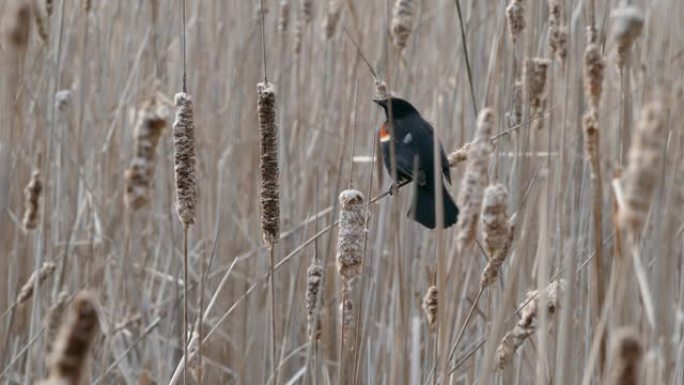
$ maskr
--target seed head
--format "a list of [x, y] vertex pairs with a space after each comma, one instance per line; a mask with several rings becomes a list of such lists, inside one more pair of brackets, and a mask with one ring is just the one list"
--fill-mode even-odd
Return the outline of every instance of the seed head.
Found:
[[321, 288], [324, 274], [324, 270], [320, 263], [314, 260], [309, 267], [307, 271], [307, 286], [306, 297], [307, 319], [307, 324], [308, 336], [310, 340], [318, 340], [320, 337], [321, 329], [319, 313]]
[[605, 64], [601, 50], [598, 44], [590, 42], [585, 50], [583, 72], [584, 72], [585, 94], [589, 101], [592, 110], [598, 111], [602, 92], [602, 87], [604, 76], [604, 70]]
[[280, 7], [279, 19], [278, 26], [279, 32], [284, 34], [287, 30], [289, 25], [290, 17], [290, 4], [289, 0], [281, 0], [279, 5]]
[[413, 30], [414, 26], [414, 13], [413, 6], [414, 8], [413, 0], [396, 0], [394, 6], [390, 29], [394, 45], [400, 49], [404, 49]]
[[28, 42], [30, 30], [31, 14], [31, 7], [30, 2], [21, 0], [12, 0], [5, 10], [4, 25], [4, 34], [12, 47], [16, 50], [22, 50], [26, 48]]
[[622, 68], [632, 44], [640, 34], [643, 28], [644, 22], [643, 12], [635, 6], [629, 5], [616, 9], [611, 12], [612, 24], [612, 32], [617, 44], [618, 67]]
[[428, 321], [429, 327], [434, 327], [438, 319], [438, 290], [436, 286], [432, 284], [428, 289], [424, 297], [423, 296], [422, 308]]
[[328, 8], [325, 20], [323, 25], [324, 33], [324, 39], [328, 40], [333, 37], [337, 29], [337, 26], [342, 12], [343, 4], [342, 0], [329, 0], [328, 4]]
[[195, 129], [193, 117], [193, 110], [192, 99], [190, 95], [182, 92], [175, 95], [174, 100], [177, 108], [175, 120], [173, 125], [174, 147], [174, 160], [176, 191], [176, 203], [177, 213], [181, 221], [186, 228], [195, 223], [196, 216], [197, 194], [195, 162]]
[[631, 327], [624, 327], [615, 331], [611, 344], [610, 352], [611, 358], [611, 367], [608, 384], [611, 385], [637, 385], [640, 381], [640, 369], [644, 349], [640, 336]]
[[363, 241], [365, 230], [366, 211], [364, 205], [364, 196], [359, 190], [343, 190], [339, 197], [340, 206], [337, 247], [337, 269], [346, 286], [361, 274], [363, 256]]
[[515, 43], [521, 35], [524, 30], [526, 26], [525, 15], [525, 9], [524, 5], [523, 0], [512, 0], [509, 4], [506, 9], [506, 14], [508, 21], [509, 32], [512, 40]]
[[279, 236], [279, 223], [280, 217], [279, 194], [278, 136], [278, 129], [276, 122], [277, 103], [274, 84], [269, 83], [258, 83], [257, 88], [258, 97], [257, 108], [260, 128], [261, 146], [261, 162], [260, 166], [261, 176], [261, 224], [263, 239], [269, 247], [273, 247]]
[[24, 228], [28, 231], [37, 228], [40, 216], [40, 197], [43, 189], [43, 185], [40, 179], [40, 171], [36, 169], [32, 172], [30, 181], [26, 186], [24, 190], [24, 208], [25, 208], [23, 220]]
[[33, 272], [25, 284], [21, 288], [16, 300], [16, 304], [20, 305], [26, 302], [33, 296], [34, 292], [34, 287], [37, 281], [38, 286], [39, 286], [52, 275], [56, 267], [55, 263], [49, 261], [44, 263], [39, 270]]

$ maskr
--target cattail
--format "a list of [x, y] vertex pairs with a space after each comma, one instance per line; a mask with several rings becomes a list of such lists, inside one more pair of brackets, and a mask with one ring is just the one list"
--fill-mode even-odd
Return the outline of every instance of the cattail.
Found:
[[468, 154], [471, 147], [471, 143], [467, 143], [459, 149], [451, 153], [448, 157], [448, 162], [450, 167], [453, 168], [457, 166], [461, 163], [466, 161], [468, 158]]
[[505, 118], [507, 127], [511, 129], [521, 124], [523, 116], [523, 90], [522, 81], [518, 80], [515, 80], [513, 88], [512, 97], [512, 110], [507, 112], [506, 113]]
[[303, 35], [304, 23], [301, 18], [296, 19], [295, 26], [293, 48], [295, 56], [299, 55], [301, 51]]
[[320, 263], [314, 260], [308, 268], [307, 273], [307, 286], [306, 297], [307, 319], [307, 326], [308, 336], [310, 340], [318, 340], [320, 337], [321, 329], [319, 313], [320, 300], [319, 296], [323, 278], [324, 270]]
[[600, 46], [595, 41], [595, 33], [590, 26], [587, 34], [588, 44], [585, 50], [583, 71], [584, 75], [585, 93], [589, 101], [592, 110], [598, 111], [602, 92], [604, 75], [604, 69], [605, 65]]
[[506, 9], [506, 14], [508, 22], [509, 32], [514, 44], [522, 33], [526, 26], [525, 15], [525, 8], [522, 0], [512, 0], [509, 4]]
[[644, 348], [640, 337], [631, 327], [624, 327], [615, 331], [611, 343], [610, 353], [611, 355], [611, 368], [607, 384], [612, 385], [637, 385], [640, 381], [640, 369]]
[[354, 338], [355, 331], [354, 324], [354, 308], [352, 300], [348, 298], [350, 293], [345, 292], [343, 301], [340, 304], [340, 314], [342, 330], [342, 343], [347, 349], [351, 349]]
[[48, 17], [52, 15], [53, 11], [53, 0], [45, 0], [45, 7]]
[[511, 360], [513, 355], [526, 339], [536, 331], [537, 325], [537, 317], [540, 306], [543, 302], [546, 306], [547, 315], [552, 315], [556, 313], [560, 303], [560, 297], [564, 290], [564, 280], [558, 280], [553, 282], [542, 290], [536, 290], [527, 293], [525, 302], [523, 302], [520, 319], [512, 330], [507, 333], [503, 338], [496, 352], [497, 365], [499, 369], [503, 369]]
[[5, 11], [4, 29], [4, 33], [7, 39], [14, 49], [19, 50], [25, 49], [28, 43], [30, 29], [31, 13], [31, 7], [29, 1], [13, 0]]
[[166, 125], [166, 121], [155, 99], [153, 98], [144, 103], [137, 123], [135, 129], [135, 155], [130, 165], [123, 175], [126, 182], [126, 189], [124, 198], [126, 205], [134, 210], [139, 209], [148, 203], [150, 196], [152, 182], [154, 175], [156, 152], [156, 148], [162, 133]]
[[434, 327], [438, 319], [438, 290], [436, 286], [432, 284], [428, 289], [424, 297], [423, 296], [422, 308], [428, 321], [429, 327]]
[[88, 293], [80, 292], [73, 300], [65, 320], [61, 327], [54, 346], [54, 350], [50, 358], [48, 383], [55, 383], [77, 385], [81, 383], [82, 375], [86, 362], [89, 350], [98, 329], [98, 317], [94, 300]]
[[412, 33], [414, 26], [414, 13], [413, 6], [414, 8], [413, 0], [396, 0], [394, 6], [390, 29], [391, 34], [394, 45], [401, 50], [405, 48], [411, 33]]
[[32, 8], [33, 13], [36, 23], [36, 28], [39, 37], [43, 43], [48, 43], [48, 24], [47, 19], [42, 13], [40, 8], [36, 2]]
[[49, 366], [49, 358], [53, 350], [55, 341], [56, 338], [63, 321], [63, 316], [68, 304], [68, 294], [65, 292], [61, 292], [56, 302], [49, 308], [46, 319], [45, 326], [46, 357], [47, 358], [46, 362]]
[[626, 59], [630, 49], [634, 41], [640, 34], [642, 30], [644, 22], [643, 12], [635, 6], [629, 5], [617, 9], [611, 12], [611, 18], [613, 19], [612, 28], [612, 32], [617, 43], [617, 59], [619, 68], [623, 68]]
[[480, 286], [483, 289], [494, 283], [499, 273], [500, 269], [508, 255], [512, 245], [514, 237], [517, 215], [513, 214], [506, 222], [507, 230], [507, 237], [502, 247], [492, 254], [488, 261], [488, 262], [481, 275]]
[[261, 224], [263, 239], [272, 248], [279, 236], [279, 222], [280, 218], [279, 193], [278, 140], [278, 129], [276, 122], [277, 103], [274, 84], [268, 83], [258, 83], [257, 88], [258, 97], [257, 108], [260, 128], [261, 144], [261, 163], [260, 167], [262, 180], [261, 195]]
[[344, 281], [346, 286], [361, 274], [362, 262], [363, 242], [365, 230], [365, 220], [364, 195], [359, 190], [344, 190], [339, 196], [340, 207], [339, 220], [339, 228], [337, 244], [337, 268], [340, 275]]
[[550, 60], [542, 58], [525, 59], [525, 84], [530, 107], [536, 114], [543, 107], [546, 99], [547, 70], [550, 64]]
[[591, 165], [592, 173], [595, 173], [599, 166], [599, 154], [600, 150], [599, 143], [598, 116], [597, 111], [592, 109], [590, 112], [586, 113], [582, 119], [585, 143], [585, 146], [588, 158]]
[[621, 217], [622, 227], [628, 229], [632, 236], [637, 236], [640, 232], [647, 217], [654, 190], [658, 183], [658, 177], [666, 140], [665, 113], [663, 105], [660, 101], [653, 101], [642, 108], [639, 124], [633, 136], [628, 158], [628, 166], [622, 178], [622, 198]]
[[562, 8], [560, 2], [557, 0], [549, 0], [549, 45], [554, 55], [560, 63], [560, 64], [564, 66], [567, 55], [567, 28], [562, 21]]
[[34, 292], [34, 287], [37, 281], [37, 286], [39, 286], [52, 275], [56, 267], [55, 263], [51, 262], [45, 262], [39, 270], [33, 272], [25, 284], [21, 288], [16, 300], [16, 304], [20, 305], [24, 303], [32, 297]]
[[32, 172], [30, 181], [24, 189], [24, 208], [25, 208], [23, 220], [23, 225], [26, 230], [32, 230], [37, 228], [40, 216], [40, 198], [43, 187], [43, 185], [40, 179], [40, 171], [36, 169]]
[[386, 82], [382, 80], [377, 79], [376, 78], [374, 82], [375, 88], [375, 93], [374, 98], [377, 100], [381, 100], [386, 99], [391, 96], [390, 95]]
[[177, 108], [175, 120], [173, 125], [174, 147], [174, 160], [176, 191], [177, 197], [176, 199], [177, 213], [181, 221], [186, 228], [194, 223], [196, 216], [197, 194], [195, 163], [195, 128], [193, 118], [193, 112], [192, 99], [189, 94], [183, 92], [175, 94], [174, 101]]
[[509, 238], [509, 227], [507, 219], [507, 205], [508, 193], [505, 187], [501, 184], [495, 184], [487, 187], [484, 192], [484, 197], [482, 207], [480, 226], [485, 249], [490, 259], [498, 252], [503, 249]]
[[343, 4], [342, 0], [329, 0], [327, 13], [324, 22], [323, 26], [324, 32], [324, 37], [326, 41], [332, 38], [336, 31], [339, 20], [341, 15]]
[[83, 0], [83, 9], [86, 13], [90, 12], [92, 7], [91, 8], [92, 2], [91, 0]]
[[489, 167], [489, 157], [493, 149], [490, 138], [494, 128], [494, 114], [493, 110], [489, 108], [485, 108], [480, 112], [477, 122], [477, 129], [475, 139], [471, 146], [467, 156], [468, 160], [465, 173], [465, 180], [459, 194], [459, 199], [461, 212], [458, 223], [458, 233], [457, 237], [459, 250], [463, 250], [475, 240], [477, 226], [481, 208], [483, 190], [486, 184], [488, 167]]
[[290, 19], [290, 4], [289, 0], [281, 0], [279, 4], [280, 11], [279, 14], [278, 29], [280, 33], [286, 33], [288, 28]]
[[301, 3], [301, 8], [302, 18], [305, 25], [311, 22], [313, 15], [313, 1], [311, 0], [302, 0]]

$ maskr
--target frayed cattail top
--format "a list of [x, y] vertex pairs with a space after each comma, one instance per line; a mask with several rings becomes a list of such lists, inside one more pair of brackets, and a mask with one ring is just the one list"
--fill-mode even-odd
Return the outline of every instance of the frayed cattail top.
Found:
[[623, 327], [614, 332], [611, 343], [610, 353], [611, 357], [611, 368], [609, 374], [610, 378], [607, 382], [608, 385], [635, 385], [639, 383], [640, 379], [640, 367], [644, 348], [640, 337], [631, 327]]
[[562, 8], [561, 3], [557, 0], [549, 0], [549, 45], [553, 53], [562, 66], [563, 64], [564, 66], [567, 55], [567, 28], [564, 24], [562, 18]]
[[590, 108], [595, 111], [598, 111], [602, 92], [602, 87], [604, 76], [604, 71], [605, 65], [600, 46], [594, 41], [595, 37], [593, 30], [590, 28], [587, 33], [588, 44], [585, 50], [584, 56], [583, 75], [584, 73], [585, 94], [589, 101]]
[[525, 84], [529, 103], [532, 110], [537, 110], [543, 107], [546, 97], [547, 73], [547, 69], [551, 63], [550, 60], [543, 58], [533, 58], [525, 60]]
[[509, 31], [512, 41], [515, 43], [518, 39], [524, 30], [526, 26], [525, 15], [525, 9], [524, 5], [523, 0], [512, 0], [509, 4], [506, 9], [506, 14], [508, 22]]
[[279, 222], [280, 218], [279, 195], [278, 137], [278, 129], [276, 122], [277, 103], [274, 84], [269, 83], [257, 83], [257, 90], [258, 95], [257, 108], [260, 128], [261, 146], [261, 162], [260, 166], [261, 176], [261, 225], [263, 238], [269, 247], [272, 247], [279, 237]]
[[361, 273], [363, 257], [363, 242], [366, 219], [363, 194], [357, 190], [344, 190], [339, 196], [340, 207], [339, 220], [339, 228], [337, 244], [337, 269], [347, 287]]
[[72, 385], [80, 384], [90, 347], [98, 330], [98, 317], [94, 300], [88, 293], [80, 292], [73, 300], [66, 318], [60, 329], [49, 364], [49, 381], [59, 381]]
[[400, 49], [404, 49], [413, 30], [414, 26], [414, 7], [413, 0], [396, 0], [393, 9], [393, 16], [391, 22], [390, 30], [393, 42], [396, 47]]
[[524, 102], [522, 81], [518, 79], [514, 83], [512, 93], [512, 107], [510, 111], [506, 112], [505, 118], [507, 127], [510, 129], [522, 123], [523, 113], [523, 100]]
[[484, 243], [485, 249], [490, 259], [499, 251], [503, 249], [509, 238], [509, 228], [507, 214], [507, 205], [508, 193], [505, 187], [501, 184], [495, 184], [487, 187], [484, 192], [484, 198], [482, 208], [480, 225]]
[[40, 198], [43, 187], [43, 185], [40, 179], [40, 171], [36, 169], [32, 172], [30, 181], [24, 189], [25, 209], [23, 220], [23, 225], [26, 230], [34, 230], [38, 225], [40, 214]]
[[342, 11], [343, 4], [342, 0], [329, 0], [327, 13], [323, 24], [324, 34], [324, 39], [329, 40], [335, 33], [337, 29], [337, 25], [339, 21]]
[[304, 24], [308, 24], [312, 19], [313, 13], [313, 1], [311, 0], [302, 0], [301, 3], [301, 9], [302, 17]]
[[126, 205], [134, 210], [140, 208], [147, 204], [149, 200], [152, 181], [154, 177], [156, 150], [161, 135], [166, 125], [166, 121], [155, 99], [153, 98], [145, 102], [142, 107], [139, 119], [135, 127], [135, 154], [131, 164], [125, 172], [126, 191], [124, 197]]
[[318, 314], [320, 303], [321, 286], [323, 281], [324, 270], [322, 266], [319, 262], [314, 260], [308, 268], [307, 273], [307, 286], [306, 297], [307, 319], [307, 325], [308, 337], [312, 340], [320, 338], [320, 330], [321, 328]]
[[624, 227], [634, 236], [638, 235], [641, 231], [648, 214], [654, 190], [657, 185], [667, 135], [665, 125], [665, 114], [664, 107], [660, 101], [653, 101], [642, 108], [640, 120], [632, 138], [629, 154], [628, 166], [622, 178], [622, 193], [623, 203], [620, 217]]
[[468, 160], [466, 165], [465, 180], [461, 188], [459, 195], [459, 205], [461, 208], [461, 215], [458, 222], [458, 245], [460, 251], [474, 242], [481, 208], [483, 190], [486, 184], [489, 164], [489, 157], [493, 149], [490, 138], [494, 129], [494, 114], [493, 110], [489, 108], [485, 108], [480, 112], [477, 122], [477, 128], [475, 140], [472, 144], [467, 156]]
[[428, 288], [423, 298], [422, 308], [427, 319], [429, 326], [432, 327], [436, 324], [438, 315], [438, 291], [437, 286], [433, 285]]
[[174, 101], [177, 108], [175, 120], [173, 125], [174, 147], [174, 160], [176, 190], [177, 200], [176, 198], [177, 213], [181, 221], [186, 228], [195, 223], [196, 216], [197, 192], [195, 162], [195, 130], [193, 118], [193, 110], [192, 99], [190, 95], [184, 92], [175, 94]]
[[634, 41], [640, 34], [643, 28], [644, 22], [643, 12], [635, 6], [629, 5], [616, 9], [610, 13], [613, 20], [612, 27], [612, 32], [615, 38], [617, 45], [617, 51], [618, 67], [622, 68], [626, 59], [627, 54]]

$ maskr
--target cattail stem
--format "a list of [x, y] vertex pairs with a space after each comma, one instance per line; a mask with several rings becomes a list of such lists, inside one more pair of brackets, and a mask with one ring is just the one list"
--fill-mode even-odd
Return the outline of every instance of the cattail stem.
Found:
[[275, 319], [276, 315], [275, 304], [275, 292], [274, 269], [275, 264], [274, 257], [274, 248], [272, 245], [269, 249], [269, 257], [270, 267], [269, 267], [270, 305], [271, 320], [270, 324], [272, 340], [271, 348], [272, 376], [274, 380], [274, 384], [278, 385], [278, 364], [276, 361], [276, 350], [277, 343], [276, 324]]
[[183, 302], [183, 333], [184, 373], [183, 382], [184, 380], [184, 385], [187, 384], [188, 366], [188, 347], [189, 343], [188, 338], [189, 316], [188, 301], [188, 284], [189, 286], [188, 277], [188, 234], [189, 226], [185, 224], [184, 229], [183, 254], [183, 273], [184, 277], [183, 286], [184, 291]]
[[456, 340], [451, 350], [448, 358], [448, 362], [451, 362], [458, 346], [471, 319], [475, 309], [479, 303], [479, 301], [484, 291], [484, 287], [480, 287], [480, 288], [476, 297], [472, 304], [470, 309], [462, 326], [456, 338]]

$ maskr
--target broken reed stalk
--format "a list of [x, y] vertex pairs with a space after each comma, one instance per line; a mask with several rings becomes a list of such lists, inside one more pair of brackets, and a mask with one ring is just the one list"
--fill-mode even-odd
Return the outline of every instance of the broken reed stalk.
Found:
[[636, 331], [630, 327], [622, 327], [614, 332], [611, 344], [611, 366], [608, 381], [604, 382], [608, 385], [636, 385], [640, 383], [640, 379], [641, 363], [644, 351], [642, 340]]
[[498, 369], [503, 369], [512, 359], [514, 354], [527, 338], [534, 334], [537, 328], [537, 316], [541, 305], [544, 304], [549, 315], [555, 314], [560, 305], [560, 298], [563, 294], [565, 282], [560, 279], [550, 283], [545, 289], [528, 292], [522, 306], [521, 317], [513, 329], [508, 332], [503, 338], [497, 349], [496, 354], [497, 365]]
[[407, 45], [408, 40], [413, 30], [415, 22], [414, 21], [415, 16], [414, 13], [414, 0], [396, 0], [393, 8], [393, 12], [390, 27], [390, 31], [393, 43], [399, 50], [403, 50]]
[[174, 161], [176, 192], [176, 207], [178, 216], [183, 225], [184, 231], [183, 251], [184, 303], [183, 345], [184, 357], [184, 379], [187, 379], [188, 359], [188, 329], [189, 321], [187, 297], [188, 291], [188, 237], [189, 227], [196, 222], [197, 193], [195, 163], [195, 141], [192, 99], [189, 94], [182, 92], [175, 95], [174, 102], [177, 108], [173, 126], [174, 146]]
[[23, 226], [28, 231], [33, 230], [37, 228], [40, 216], [40, 198], [43, 187], [40, 177], [40, 170], [36, 169], [32, 171], [30, 182], [26, 186], [24, 190], [24, 197], [25, 201], [24, 205], [25, 209], [23, 219]]
[[39, 270], [33, 272], [26, 282], [21, 288], [15, 302], [16, 306], [22, 305], [32, 297], [34, 293], [34, 288], [39, 286], [49, 278], [54, 272], [56, 267], [55, 263], [49, 261], [44, 263]]
[[126, 205], [131, 209], [136, 210], [143, 207], [149, 202], [150, 198], [156, 163], [156, 149], [166, 124], [166, 120], [159, 105], [154, 97], [143, 103], [138, 121], [135, 127], [134, 135], [135, 139], [135, 154], [130, 165], [125, 171], [124, 176], [126, 187], [124, 198]]
[[494, 111], [490, 108], [485, 108], [480, 112], [477, 122], [477, 129], [474, 142], [472, 143], [467, 156], [468, 160], [466, 165], [465, 180], [459, 193], [459, 204], [461, 211], [458, 223], [457, 246], [460, 253], [474, 242], [481, 208], [483, 190], [486, 185], [490, 156], [494, 148], [490, 139], [494, 126]]
[[49, 378], [42, 384], [49, 385], [81, 385], [83, 374], [87, 361], [89, 351], [99, 326], [95, 300], [91, 295], [85, 292], [81, 292], [76, 295], [71, 304], [68, 312], [54, 343], [54, 349], [49, 360]]

